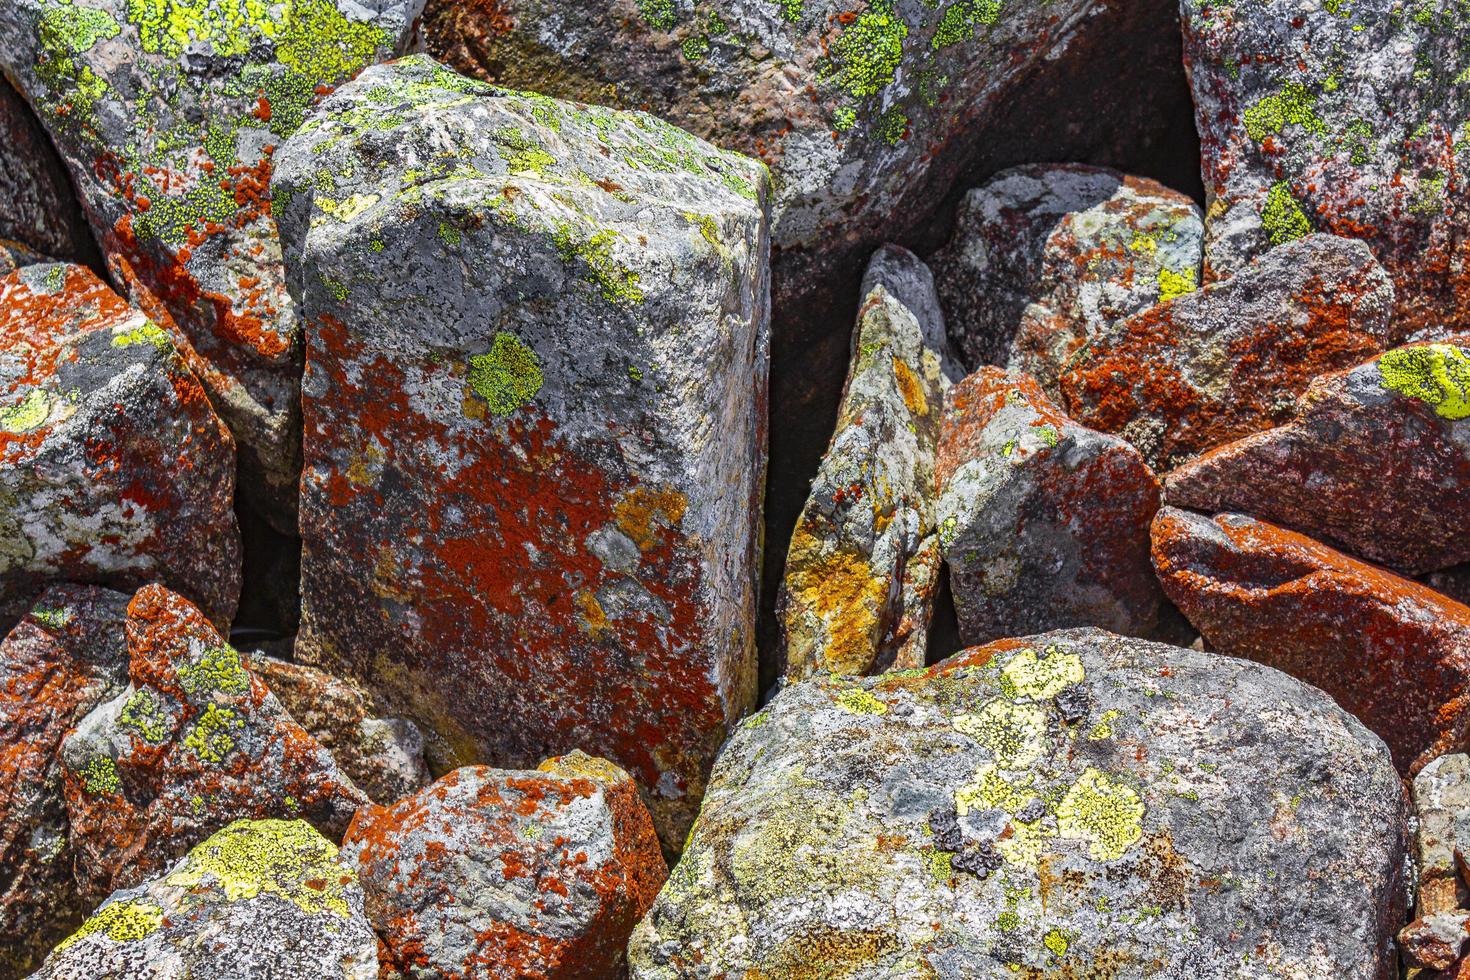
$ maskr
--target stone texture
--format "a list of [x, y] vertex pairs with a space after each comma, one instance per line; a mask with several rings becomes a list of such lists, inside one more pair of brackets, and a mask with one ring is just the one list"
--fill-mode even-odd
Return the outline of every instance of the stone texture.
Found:
[[644, 789], [666, 847], [682, 843], [716, 747], [755, 698], [753, 631], [764, 459], [768, 305], [765, 170], [757, 163], [719, 150], [650, 117], [495, 89], [417, 57], [370, 69], [333, 95], [276, 156], [276, 199], [295, 292], [308, 322], [303, 499], [303, 622], [297, 657], [367, 681], [470, 760], [524, 766], [579, 746], [625, 765]]
[[124, 692], [87, 715], [62, 745], [66, 801], [80, 885], [93, 901], [152, 877], [214, 831], [237, 819], [303, 818], [336, 840], [366, 797], [340, 771], [326, 750], [291, 718], [263, 682], [191, 604], [160, 586], [147, 586], [135, 595], [126, 610], [130, 684]]
[[122, 687], [126, 679], [127, 655], [123, 623], [128, 596], [95, 587], [60, 585], [46, 589], [30, 612], [0, 643], [0, 937], [0, 978], [27, 976], [51, 947], [80, 923], [87, 910], [78, 900], [74, 886], [59, 754], [64, 736], [91, 710]]
[[934, 456], [945, 392], [961, 371], [949, 357], [944, 325], [929, 270], [911, 253], [890, 245], [874, 255], [865, 278], [865, 296], [853, 335], [853, 355], [837, 425], [789, 548], [781, 600], [785, 678], [798, 681], [816, 672], [866, 674], [892, 667], [923, 666], [933, 594], [939, 582], [939, 550], [935, 532]]
[[1285, 424], [1220, 447], [1179, 468], [1166, 477], [1166, 497], [1171, 504], [1207, 511], [1237, 510], [1290, 527], [1407, 574], [1430, 572], [1470, 560], [1470, 541], [1463, 532], [1470, 523], [1470, 337], [1455, 343], [1398, 348], [1347, 371], [1315, 380], [1299, 400], [1293, 417]]
[[1061, 387], [1072, 415], [1081, 423], [1124, 436], [1156, 467], [1172, 467], [1207, 449], [1288, 419], [1295, 399], [1317, 375], [1349, 367], [1389, 346], [1394, 287], [1367, 247], [1358, 242], [1326, 236], [1313, 236], [1272, 251], [1230, 279], [1128, 318], [1091, 342], [1087, 350], [1062, 376]]
[[962, 640], [968, 644], [1059, 628], [1093, 625], [1130, 635], [1147, 635], [1156, 626], [1162, 594], [1149, 561], [1149, 525], [1159, 505], [1159, 483], [1137, 451], [1124, 440], [1077, 425], [1046, 397], [1033, 378], [985, 366], [952, 389], [947, 399], [938, 450], [939, 536]]
[[1470, 610], [1416, 583], [1344, 555], [1305, 536], [1243, 515], [1225, 514], [1212, 519], [1165, 506], [1153, 523], [1154, 561], [1166, 593], [1216, 651], [1269, 664], [1320, 687], [1386, 741], [1401, 772], [1411, 773], [1450, 747], [1464, 743], [1470, 697]]
[[1154, 182], [1102, 168], [1079, 165], [1037, 164], [1008, 169], [964, 197], [950, 242], [931, 259], [950, 331], [969, 365], [998, 364], [1032, 375], [1053, 398], [1060, 373], [1089, 340], [1130, 315], [1198, 288], [1204, 228], [1200, 208], [1188, 197]]
[[30, 100], [65, 160], [116, 277], [156, 322], [172, 332], [241, 446], [242, 492], [286, 530], [294, 529], [299, 453], [300, 321], [287, 292], [269, 194], [272, 153], [301, 122], [317, 93], [342, 82], [401, 44], [422, 0], [378, 0], [368, 5], [331, 0], [262, 3], [255, 0], [105, 0], [84, 4], [69, 0], [13, 0], [0, 9], [0, 64]]
[[337, 848], [304, 821], [238, 820], [209, 837], [157, 880], [114, 894], [50, 956], [34, 980], [78, 980], [95, 977], [116, 977], [131, 980], [183, 980], [196, 977], [271, 978], [278, 980], [378, 980], [376, 937], [364, 915], [363, 892], [354, 869], [338, 857]]
[[229, 625], [240, 590], [239, 539], [233, 512], [235, 445], [195, 377], [162, 330], [80, 265], [46, 264], [27, 267], [0, 278], [0, 623], [12, 624], [47, 580], [87, 581], [128, 589], [156, 579], [189, 596], [221, 627]]
[[1417, 883], [1417, 913], [1420, 918], [1464, 908], [1470, 895], [1459, 873], [1456, 855], [1462, 850], [1470, 856], [1470, 833], [1463, 838], [1466, 846], [1461, 845], [1461, 830], [1470, 830], [1462, 818], [1470, 814], [1470, 756], [1456, 753], [1441, 756], [1428, 763], [1414, 778], [1412, 784], [1413, 803], [1417, 819], [1415, 840]]
[[1416, 919], [1399, 932], [1398, 941], [1406, 962], [1417, 966], [1437, 970], [1449, 969], [1459, 959], [1467, 941], [1470, 941], [1470, 912], [1460, 911], [1454, 912], [1442, 912]]
[[393, 966], [409, 976], [461, 980], [499, 978], [506, 980], [622, 976], [627, 936], [652, 903], [667, 873], [653, 824], [629, 775], [606, 761], [578, 753], [546, 761], [536, 771], [502, 771], [480, 766], [457, 769], [421, 792], [390, 807], [366, 806], [355, 819], [344, 843], [344, 856], [357, 865], [367, 896], [368, 913], [384, 941]]
[[933, 668], [863, 680], [816, 679], [790, 687], [741, 727], [722, 754], [689, 846], [629, 947], [634, 978], [844, 975], [972, 977], [1359, 977], [1386, 980], [1397, 975], [1391, 938], [1402, 922], [1405, 795], [1382, 742], [1315, 689], [1258, 664], [1085, 630], [1006, 640], [958, 654]]
[[1455, 2], [1411, 4], [1398, 0], [1363, 0], [1350, 5], [1299, 0], [1252, 0], [1227, 6], [1181, 3], [1186, 59], [1195, 96], [1209, 206], [1206, 251], [1206, 280], [1234, 275], [1264, 251], [1316, 230], [1367, 240], [1398, 286], [1392, 339], [1397, 344], [1419, 332], [1470, 326], [1470, 207], [1464, 182], [1470, 135], [1470, 9]]
[[0, 239], [0, 276], [6, 275], [23, 267], [50, 262], [54, 260], [35, 251], [23, 243], [12, 239]]
[[[86, 262], [96, 261], [97, 250], [63, 165], [30, 108], [8, 80], [0, 76], [0, 240], [6, 240], [0, 252], [9, 251], [11, 241], [52, 256]], [[0, 274], [14, 270], [3, 265], [4, 257], [0, 254]]]

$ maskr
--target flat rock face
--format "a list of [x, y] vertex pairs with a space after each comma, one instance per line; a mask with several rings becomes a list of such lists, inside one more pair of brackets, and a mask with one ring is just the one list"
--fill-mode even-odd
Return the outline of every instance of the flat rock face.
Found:
[[[1291, 527], [1408, 574], [1432, 572], [1470, 560], [1470, 541], [1463, 532], [1470, 523], [1470, 339], [1398, 348], [1345, 372], [1317, 379], [1300, 398], [1293, 418], [1285, 424], [1220, 447], [1168, 474], [1165, 493], [1170, 504], [1209, 511], [1238, 510]], [[1453, 573], [1445, 583], [1455, 590]]]
[[332, 96], [276, 157], [282, 234], [308, 327], [302, 521], [304, 614], [297, 655], [364, 679], [453, 743], [461, 757], [521, 765], [580, 746], [624, 764], [643, 787], [667, 848], [683, 842], [715, 750], [755, 695], [754, 615], [764, 466], [768, 306], [765, 169], [711, 146], [646, 116], [493, 89], [416, 57], [371, 69]]
[[363, 892], [353, 867], [338, 857], [337, 848], [303, 820], [237, 820], [202, 842], [160, 878], [113, 895], [49, 957], [34, 980], [76, 980], [87, 977], [126, 977], [135, 980], [172, 980], [191, 977], [274, 978], [285, 980], [377, 980], [377, 940], [364, 914]]
[[[96, 249], [64, 167], [29, 107], [8, 81], [0, 77], [0, 239], [19, 242], [56, 257], [83, 260], [95, 254]], [[4, 258], [0, 254], [0, 272], [13, 271], [3, 267]], [[0, 246], [0, 253], [9, 250]]]
[[341, 83], [399, 46], [422, 0], [382, 0], [366, 5], [328, 0], [264, 3], [253, 0], [13, 0], [0, 9], [0, 63], [34, 106], [65, 161], [115, 273], [142, 307], [189, 344], [180, 344], [240, 443], [245, 477], [241, 486], [286, 531], [294, 530], [295, 486], [299, 468], [300, 323], [287, 291], [269, 195], [272, 153], [299, 124], [318, 91]]
[[1411, 772], [1464, 738], [1470, 697], [1470, 609], [1418, 584], [1349, 557], [1307, 537], [1243, 515], [1224, 514], [1211, 518], [1165, 507], [1153, 524], [1154, 561], [1166, 592], [1214, 650], [1267, 663], [1321, 688], [1386, 741], [1401, 772]]
[[816, 679], [788, 688], [737, 732], [721, 757], [687, 851], [629, 946], [633, 978], [798, 976], [818, 962], [849, 976], [1030, 977], [1396, 977], [1390, 940], [1403, 908], [1404, 793], [1383, 743], [1319, 692], [1274, 670], [1237, 660], [1082, 629], [1008, 640], [963, 652], [933, 668], [863, 680]]
[[1122, 634], [1147, 635], [1155, 625], [1162, 595], [1149, 562], [1149, 524], [1159, 505], [1159, 482], [1134, 448], [1121, 439], [1077, 425], [1049, 401], [1032, 378], [985, 366], [948, 393], [938, 451], [939, 535], [963, 642], [973, 644], [1050, 629], [1099, 624]]
[[1128, 438], [1156, 468], [1174, 466], [1207, 449], [1288, 419], [1295, 399], [1317, 375], [1349, 367], [1389, 346], [1394, 296], [1392, 282], [1363, 243], [1327, 236], [1313, 236], [1272, 251], [1228, 280], [1130, 317], [1094, 339], [1061, 377], [1061, 387], [1073, 416], [1081, 423]]
[[80, 265], [46, 264], [27, 267], [0, 278], [0, 622], [13, 623], [46, 580], [90, 581], [127, 589], [156, 579], [191, 597], [221, 628], [234, 616], [240, 588], [240, 544], [233, 509], [235, 458], [233, 441], [183, 357], [160, 328]]
[[544, 762], [537, 771], [503, 771], [481, 766], [459, 768], [421, 792], [390, 807], [369, 806], [358, 812], [344, 843], [344, 857], [356, 865], [367, 893], [367, 911], [397, 969], [408, 975], [463, 980], [482, 977], [553, 978], [622, 976], [628, 934], [652, 904], [667, 872], [653, 825], [632, 778], [611, 763], [578, 753]]
[[303, 818], [338, 839], [358, 806], [368, 801], [337, 766], [327, 751], [289, 716], [264, 683], [189, 603], [158, 585], [139, 590], [128, 606], [129, 687], [85, 717], [62, 746], [66, 799], [79, 881], [93, 900], [148, 879], [215, 830], [240, 818]]
[[1459, 3], [1410, 4], [1395, 0], [1316, 4], [1297, 0], [1249, 0], [1229, 5], [1180, 4], [1186, 53], [1204, 152], [1204, 180], [1211, 199], [1206, 244], [1206, 280], [1234, 275], [1266, 250], [1316, 231], [1366, 239], [1398, 287], [1393, 339], [1397, 344], [1417, 333], [1470, 326], [1470, 238], [1463, 232], [1470, 217], [1464, 172], [1470, 134], [1470, 9]]
[[950, 242], [932, 259], [948, 325], [968, 364], [1000, 364], [1033, 375], [1054, 398], [1058, 376], [1087, 341], [1123, 318], [1198, 288], [1203, 236], [1203, 215], [1191, 199], [1150, 180], [1090, 166], [1042, 164], [1008, 169], [964, 197]]
[[6, 938], [0, 953], [0, 977], [27, 975], [53, 945], [79, 924], [88, 909], [77, 900], [62, 785], [60, 750], [64, 737], [84, 716], [126, 684], [127, 651], [123, 625], [128, 596], [95, 587], [60, 585], [45, 589], [28, 615], [0, 643], [0, 934]]

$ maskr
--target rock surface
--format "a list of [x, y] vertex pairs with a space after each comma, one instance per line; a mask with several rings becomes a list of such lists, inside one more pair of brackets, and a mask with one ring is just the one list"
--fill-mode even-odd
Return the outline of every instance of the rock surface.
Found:
[[502, 771], [480, 766], [457, 769], [414, 796], [389, 807], [368, 806], [358, 813], [344, 841], [344, 857], [356, 865], [367, 893], [367, 911], [385, 943], [393, 966], [407, 975], [459, 980], [490, 977], [524, 979], [622, 976], [627, 937], [653, 901], [667, 873], [653, 825], [630, 776], [608, 762], [579, 753], [544, 762], [537, 771]]
[[800, 976], [825, 968], [856, 976], [1362, 977], [1384, 980], [1397, 974], [1390, 940], [1402, 920], [1405, 799], [1383, 743], [1315, 689], [1258, 664], [1077, 629], [970, 649], [930, 669], [853, 682], [822, 678], [791, 686], [741, 727], [722, 754], [687, 851], [629, 947], [634, 978]]
[[768, 303], [765, 170], [756, 162], [718, 150], [650, 117], [511, 92], [457, 76], [425, 57], [372, 68], [333, 95], [276, 156], [276, 194], [293, 289], [308, 320], [300, 658], [370, 681], [469, 759], [521, 766], [580, 746], [626, 766], [643, 787], [666, 848], [682, 843], [723, 734], [755, 699], [754, 615], [764, 457]]
[[[0, 76], [0, 239], [17, 242], [53, 257], [86, 262], [96, 261], [97, 250], [63, 165], [29, 107], [8, 81]], [[11, 271], [0, 265], [0, 273]]]
[[1470, 891], [1462, 881], [1460, 867], [1466, 863], [1457, 859], [1459, 852], [1470, 858], [1470, 756], [1457, 753], [1440, 756], [1429, 763], [1413, 778], [1412, 793], [1417, 823], [1416, 828], [1417, 914], [1422, 917], [1464, 908], [1470, 898]]

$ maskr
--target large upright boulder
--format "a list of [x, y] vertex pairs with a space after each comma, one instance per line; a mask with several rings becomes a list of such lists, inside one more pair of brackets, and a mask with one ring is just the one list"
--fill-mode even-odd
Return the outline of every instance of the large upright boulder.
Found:
[[643, 786], [666, 847], [682, 843], [716, 748], [755, 696], [753, 629], [764, 466], [768, 312], [767, 172], [759, 163], [717, 149], [651, 117], [515, 93], [463, 78], [420, 56], [371, 69], [330, 97], [277, 155], [275, 194], [296, 297], [308, 321], [303, 498], [303, 619], [297, 654], [372, 683], [471, 759], [523, 766], [580, 746], [624, 765]]

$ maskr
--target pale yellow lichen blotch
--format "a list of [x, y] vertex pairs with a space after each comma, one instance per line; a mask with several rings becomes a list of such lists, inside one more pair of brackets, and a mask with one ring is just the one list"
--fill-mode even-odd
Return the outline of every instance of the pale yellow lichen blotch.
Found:
[[100, 933], [117, 942], [135, 941], [152, 933], [162, 924], [163, 910], [158, 904], [135, 900], [120, 900], [107, 905], [85, 921], [79, 929], [56, 946], [56, 953], [64, 950], [86, 937]]
[[1017, 695], [1035, 700], [1047, 700], [1085, 679], [1085, 671], [1079, 656], [1056, 647], [1049, 647], [1045, 658], [1039, 658], [1035, 650], [1027, 648], [1016, 653], [1002, 668], [1003, 677]]
[[1119, 857], [1142, 838], [1142, 820], [1146, 811], [1145, 805], [1134, 790], [1095, 768], [1088, 768], [1070, 787], [1057, 808], [1058, 833], [1061, 838], [1087, 841], [1091, 858], [1100, 861], [1110, 861]]
[[182, 865], [165, 879], [166, 884], [183, 888], [218, 889], [230, 902], [248, 899], [271, 893], [298, 906], [308, 914], [326, 913], [347, 919], [352, 914], [345, 897], [346, 887], [356, 881], [355, 871], [336, 860], [337, 848], [303, 820], [237, 820], [192, 849]]
[[1044, 711], [1039, 707], [996, 700], [986, 704], [979, 713], [958, 715], [951, 722], [953, 727], [991, 750], [998, 765], [1005, 769], [1023, 768], [1037, 761], [1043, 755], [1046, 726]]

